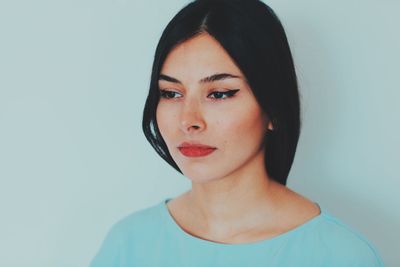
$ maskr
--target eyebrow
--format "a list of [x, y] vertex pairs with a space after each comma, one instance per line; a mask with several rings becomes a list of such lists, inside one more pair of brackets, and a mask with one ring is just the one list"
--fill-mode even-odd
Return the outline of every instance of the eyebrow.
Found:
[[[230, 78], [240, 78], [238, 79], [242, 78], [239, 76], [227, 73], [219, 73], [203, 78], [198, 82], [202, 84], [207, 83], [208, 83], [220, 80], [222, 80]], [[160, 74], [159, 79], [159, 81], [164, 80], [170, 82], [181, 84], [183, 83], [177, 79], [164, 74]]]

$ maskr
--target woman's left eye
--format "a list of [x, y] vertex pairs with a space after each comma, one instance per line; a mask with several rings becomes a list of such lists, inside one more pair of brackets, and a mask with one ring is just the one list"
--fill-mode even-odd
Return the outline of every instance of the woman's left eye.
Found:
[[234, 96], [240, 89], [236, 89], [234, 90], [230, 90], [225, 92], [219, 91], [212, 92], [209, 96], [214, 95], [214, 97], [211, 97], [218, 100], [229, 98]]

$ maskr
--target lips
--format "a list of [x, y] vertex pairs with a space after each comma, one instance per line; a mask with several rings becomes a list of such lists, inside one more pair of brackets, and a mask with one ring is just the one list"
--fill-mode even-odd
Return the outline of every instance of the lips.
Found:
[[194, 143], [184, 142], [178, 148], [183, 155], [190, 157], [199, 157], [208, 155], [215, 151], [216, 149], [217, 148], [206, 145], [198, 143]]

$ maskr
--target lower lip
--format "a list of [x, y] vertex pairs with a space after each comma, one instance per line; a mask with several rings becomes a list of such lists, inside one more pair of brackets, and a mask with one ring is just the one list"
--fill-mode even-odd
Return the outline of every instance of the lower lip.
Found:
[[188, 157], [199, 157], [206, 156], [210, 154], [216, 150], [216, 148], [197, 148], [181, 147], [183, 148], [179, 148], [180, 152], [184, 155]]

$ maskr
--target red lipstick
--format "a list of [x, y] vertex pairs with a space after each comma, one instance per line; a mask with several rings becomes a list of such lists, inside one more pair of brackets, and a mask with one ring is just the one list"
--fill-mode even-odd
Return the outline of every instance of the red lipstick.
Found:
[[202, 144], [198, 143], [195, 143], [183, 142], [178, 148], [182, 154], [188, 157], [200, 157], [208, 155], [215, 151], [217, 148]]

